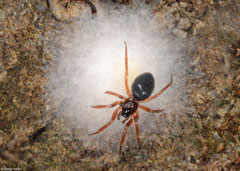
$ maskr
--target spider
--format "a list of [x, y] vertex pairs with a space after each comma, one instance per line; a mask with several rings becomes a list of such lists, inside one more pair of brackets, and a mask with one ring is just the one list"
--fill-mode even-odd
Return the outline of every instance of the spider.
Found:
[[140, 146], [139, 130], [138, 124], [139, 114], [138, 108], [142, 109], [148, 112], [155, 113], [159, 113], [165, 110], [153, 110], [142, 105], [139, 104], [142, 103], [150, 101], [156, 98], [164, 92], [167, 88], [171, 86], [172, 82], [172, 74], [171, 77], [171, 81], [161, 90], [156, 94], [150, 97], [149, 97], [153, 91], [154, 89], [154, 78], [152, 74], [147, 72], [145, 73], [140, 74], [134, 81], [131, 88], [132, 93], [131, 95], [130, 90], [128, 84], [128, 64], [127, 45], [125, 41], [125, 86], [128, 97], [125, 97], [121, 95], [114, 92], [108, 91], [104, 92], [107, 94], [115, 96], [123, 100], [118, 101], [115, 101], [114, 103], [107, 105], [102, 105], [90, 106], [97, 109], [100, 108], [112, 108], [118, 105], [120, 106], [113, 112], [113, 114], [111, 120], [97, 131], [89, 135], [93, 135], [98, 134], [111, 125], [114, 121], [117, 116], [118, 121], [122, 115], [126, 119], [121, 122], [125, 123], [128, 119], [128, 121], [123, 132], [123, 134], [120, 145], [119, 153], [121, 154], [122, 148], [126, 135], [128, 127], [134, 122], [135, 123], [136, 133], [137, 138], [139, 146]]

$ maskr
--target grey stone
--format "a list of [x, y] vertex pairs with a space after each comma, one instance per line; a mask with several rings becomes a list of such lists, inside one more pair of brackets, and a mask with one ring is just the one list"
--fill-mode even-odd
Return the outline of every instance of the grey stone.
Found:
[[187, 36], [187, 32], [179, 29], [175, 29], [173, 32], [175, 35], [181, 38], [186, 38]]
[[215, 139], [218, 141], [221, 141], [221, 137], [219, 136], [218, 132], [215, 131], [212, 133], [214, 138]]
[[4, 11], [0, 9], [0, 22], [4, 22], [5, 20], [5, 12]]
[[0, 73], [0, 82], [4, 81], [6, 77], [7, 73], [7, 71], [4, 71]]
[[62, 21], [63, 20], [62, 15], [59, 8], [58, 8], [55, 0], [49, 0], [50, 11], [51, 11], [54, 16], [57, 20]]
[[183, 8], [185, 8], [189, 5], [188, 4], [184, 2], [180, 2], [180, 6]]
[[178, 28], [182, 30], [187, 30], [191, 27], [191, 23], [189, 19], [187, 18], [180, 18], [178, 25]]
[[189, 162], [193, 164], [197, 162], [196, 161], [195, 157], [191, 155], [189, 158]]
[[205, 23], [199, 20], [196, 20], [193, 28], [193, 35], [195, 35], [199, 34], [200, 30], [205, 27], [206, 27]]
[[39, 4], [35, 5], [36, 10], [40, 12], [44, 12], [47, 8], [47, 6], [42, 4]]

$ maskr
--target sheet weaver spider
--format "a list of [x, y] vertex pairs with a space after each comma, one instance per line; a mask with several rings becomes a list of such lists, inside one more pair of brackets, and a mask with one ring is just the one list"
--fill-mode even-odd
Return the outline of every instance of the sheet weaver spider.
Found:
[[140, 105], [140, 103], [142, 103], [150, 101], [156, 98], [164, 92], [167, 88], [171, 86], [172, 82], [172, 74], [171, 76], [171, 80], [168, 85], [167, 85], [161, 90], [156, 94], [150, 97], [149, 97], [153, 91], [154, 89], [154, 78], [152, 74], [150, 73], [143, 73], [136, 78], [133, 83], [131, 89], [132, 93], [131, 95], [130, 90], [128, 84], [128, 66], [127, 45], [125, 41], [125, 85], [128, 97], [125, 97], [121, 95], [114, 92], [108, 91], [104, 92], [107, 94], [115, 96], [123, 100], [118, 101], [115, 101], [114, 103], [107, 105], [100, 105], [92, 106], [90, 107], [97, 108], [112, 108], [118, 105], [120, 105], [113, 113], [111, 120], [97, 131], [89, 135], [94, 135], [99, 133], [101, 132], [112, 124], [116, 117], [117, 116], [118, 121], [122, 115], [125, 119], [126, 118], [123, 122], [124, 124], [128, 119], [128, 121], [123, 132], [123, 135], [121, 140], [119, 153], [121, 154], [122, 148], [126, 135], [128, 127], [134, 122], [135, 123], [136, 133], [138, 141], [139, 147], [140, 145], [139, 130], [138, 125], [139, 113], [138, 108], [142, 109], [148, 112], [155, 113], [159, 113], [163, 111], [164, 110], [153, 110], [144, 106]]

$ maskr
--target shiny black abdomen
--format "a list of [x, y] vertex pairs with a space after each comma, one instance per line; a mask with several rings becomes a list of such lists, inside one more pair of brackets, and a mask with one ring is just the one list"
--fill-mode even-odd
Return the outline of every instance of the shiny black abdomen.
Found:
[[145, 100], [146, 99], [150, 96], [154, 89], [154, 85], [155, 83], [153, 75], [150, 73], [144, 73], [140, 75], [134, 80], [134, 81], [131, 88], [132, 94], [135, 99], [139, 101]]

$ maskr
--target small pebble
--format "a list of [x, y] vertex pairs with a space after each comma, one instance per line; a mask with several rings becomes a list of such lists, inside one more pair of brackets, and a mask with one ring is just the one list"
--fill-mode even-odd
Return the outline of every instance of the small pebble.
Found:
[[69, 157], [70, 157], [70, 159], [74, 160], [72, 161], [76, 161], [80, 158], [80, 154], [78, 153], [71, 153]]
[[7, 73], [7, 71], [4, 71], [0, 73], [0, 82], [4, 81], [6, 77]]
[[193, 164], [197, 162], [196, 161], [194, 157], [194, 156], [191, 155], [189, 158], [189, 162]]
[[230, 111], [233, 113], [238, 113], [239, 114], [240, 113], [240, 109], [238, 108], [234, 108]]
[[186, 38], [187, 36], [187, 32], [179, 29], [175, 29], [173, 32], [175, 35], [181, 38]]
[[221, 117], [219, 114], [215, 113], [210, 116], [214, 119], [220, 119]]
[[62, 15], [59, 8], [58, 7], [55, 1], [53, 0], [49, 0], [49, 3], [50, 9], [55, 18], [60, 21], [63, 19], [62, 16]]
[[225, 98], [224, 97], [222, 98], [217, 101], [217, 106], [219, 106], [219, 107], [223, 105], [224, 105], [225, 101]]
[[178, 28], [182, 30], [188, 30], [191, 26], [190, 20], [187, 18], [180, 18], [178, 25]]
[[0, 9], [0, 22], [4, 22], [5, 20], [5, 12], [4, 11]]
[[206, 94], [209, 96], [210, 100], [212, 100], [216, 99], [217, 95], [217, 93], [213, 91], [209, 92]]
[[212, 133], [215, 140], [216, 139], [218, 141], [222, 140], [221, 139], [221, 138], [218, 133], [218, 132], [215, 131]]
[[201, 21], [197, 20], [194, 25], [193, 28], [193, 35], [195, 36], [199, 34], [201, 30], [201, 29], [205, 27], [205, 24]]
[[24, 155], [27, 160], [28, 158], [28, 160], [33, 158], [33, 156], [30, 152], [26, 152], [26, 154]]
[[48, 7], [42, 4], [38, 4], [36, 5], [35, 6], [36, 10], [40, 12], [44, 12], [47, 8]]
[[9, 141], [7, 145], [7, 149], [12, 152], [13, 152], [16, 144], [16, 141], [14, 140], [10, 140], [12, 141]]
[[177, 3], [172, 4], [172, 8], [178, 8], [179, 7], [179, 3], [175, 2]]
[[227, 111], [231, 111], [232, 108], [233, 110], [234, 105], [228, 105], [227, 107]]
[[184, 8], [185, 8], [189, 5], [188, 4], [184, 2], [180, 2], [180, 6]]

